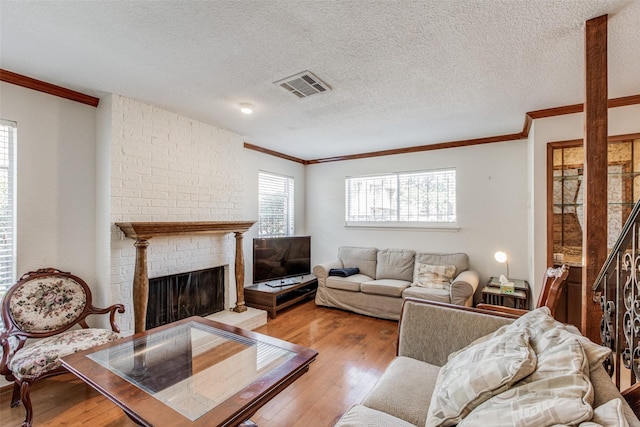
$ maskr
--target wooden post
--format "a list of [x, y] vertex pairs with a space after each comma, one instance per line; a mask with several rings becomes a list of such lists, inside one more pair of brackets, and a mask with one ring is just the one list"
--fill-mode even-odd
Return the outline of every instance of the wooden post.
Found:
[[148, 301], [149, 284], [147, 266], [147, 261], [146, 250], [149, 244], [147, 240], [138, 238], [134, 244], [136, 248], [136, 259], [133, 283], [133, 296], [135, 333], [146, 331], [146, 317]]
[[243, 246], [243, 232], [235, 232], [236, 245], [235, 254], [235, 274], [237, 298], [236, 305], [232, 310], [236, 312], [243, 312], [247, 310], [244, 299], [244, 269]]
[[582, 333], [594, 342], [600, 342], [600, 322], [602, 314], [599, 304], [593, 301], [592, 287], [607, 256], [607, 245], [608, 225], [607, 216], [608, 132], [607, 101], [608, 97], [607, 76], [607, 15], [586, 21], [585, 38], [585, 58], [586, 80], [584, 153], [585, 153], [584, 187], [583, 259], [584, 257], [582, 297]]

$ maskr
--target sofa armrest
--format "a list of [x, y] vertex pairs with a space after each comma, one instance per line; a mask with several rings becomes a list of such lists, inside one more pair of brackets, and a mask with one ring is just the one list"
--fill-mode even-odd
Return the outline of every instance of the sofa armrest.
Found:
[[399, 326], [397, 354], [426, 362], [438, 366], [443, 366], [446, 362], [449, 354], [465, 347], [478, 338], [490, 334], [502, 326], [510, 323], [519, 316], [481, 310], [473, 308], [411, 298], [406, 298], [403, 304]]
[[325, 286], [326, 279], [328, 276], [330, 269], [335, 268], [343, 268], [342, 262], [338, 260], [333, 260], [326, 263], [315, 265], [312, 270], [313, 275], [317, 277], [319, 286]]
[[479, 284], [479, 274], [475, 271], [471, 270], [467, 270], [462, 272], [452, 281], [450, 293], [451, 304], [460, 305], [473, 306], [473, 296]]

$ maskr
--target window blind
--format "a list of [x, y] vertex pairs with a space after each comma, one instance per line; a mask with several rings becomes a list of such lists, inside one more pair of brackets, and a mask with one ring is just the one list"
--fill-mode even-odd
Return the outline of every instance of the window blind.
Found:
[[272, 236], [286, 236], [294, 234], [294, 178], [286, 176], [265, 172], [259, 172], [259, 227], [258, 234], [263, 237]]
[[0, 119], [0, 299], [9, 287], [13, 285], [15, 280], [15, 159], [15, 144], [17, 129], [15, 122]]
[[345, 180], [346, 210], [346, 223], [364, 223], [368, 222], [381, 223], [456, 223], [456, 169], [447, 169], [371, 176], [349, 177]]

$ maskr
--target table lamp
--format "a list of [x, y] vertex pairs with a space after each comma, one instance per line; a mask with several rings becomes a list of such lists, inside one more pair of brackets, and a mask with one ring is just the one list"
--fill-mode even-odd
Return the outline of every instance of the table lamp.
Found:
[[506, 272], [507, 270], [506, 278], [509, 279], [509, 271], [508, 258], [506, 253], [501, 251], [497, 251], [494, 255], [495, 260], [501, 263], [506, 263]]

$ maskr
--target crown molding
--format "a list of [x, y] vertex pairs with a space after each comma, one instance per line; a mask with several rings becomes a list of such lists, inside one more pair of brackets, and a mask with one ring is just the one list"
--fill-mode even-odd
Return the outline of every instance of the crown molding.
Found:
[[99, 103], [99, 98], [94, 97], [75, 91], [59, 86], [55, 85], [2, 69], [0, 69], [0, 81], [6, 82], [45, 93], [95, 107], [97, 107]]
[[[509, 134], [465, 140], [445, 142], [378, 151], [355, 154], [308, 160], [304, 160], [285, 155], [276, 151], [266, 149], [245, 142], [245, 148], [251, 149], [288, 160], [295, 159], [295, 161], [306, 165], [358, 159], [435, 150], [476, 145], [499, 142], [513, 141], [524, 139], [528, 137], [533, 120], [538, 119], [571, 114], [580, 113], [584, 111], [584, 104], [575, 104], [564, 106], [532, 111], [526, 113], [522, 132]], [[609, 99], [607, 103], [608, 108], [614, 108], [640, 104], [640, 94], [617, 98]]]
[[[522, 131], [517, 133], [463, 140], [445, 142], [393, 149], [324, 158], [305, 160], [246, 142], [244, 142], [244, 148], [305, 165], [392, 155], [436, 150], [524, 139], [528, 137], [533, 120], [538, 119], [570, 114], [580, 113], [584, 111], [583, 103], [526, 112]], [[94, 97], [72, 90], [35, 79], [6, 70], [0, 68], [0, 81], [6, 82], [81, 103], [95, 107], [99, 105], [99, 98]], [[614, 108], [640, 104], [640, 94], [608, 99], [608, 108]]]

